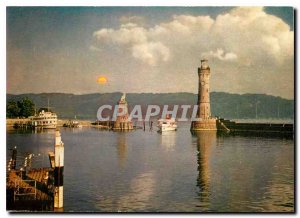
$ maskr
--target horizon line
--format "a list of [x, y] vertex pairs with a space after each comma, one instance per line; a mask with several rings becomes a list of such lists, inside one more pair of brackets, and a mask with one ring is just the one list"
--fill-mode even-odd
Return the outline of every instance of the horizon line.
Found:
[[[199, 93], [185, 92], [138, 92], [140, 93], [134, 92], [127, 92], [115, 91], [117, 92], [113, 92], [97, 93], [99, 92], [90, 93], [78, 94], [63, 92], [47, 92], [33, 93], [27, 92], [29, 93], [22, 93], [16, 94], [10, 93], [6, 93], [6, 95], [27, 95], [32, 94], [30, 95], [53, 94], [62, 94], [79, 96], [82, 95], [86, 95], [101, 94], [99, 95], [108, 94], [120, 93], [133, 94], [185, 94], [191, 94], [196, 95]], [[294, 100], [294, 98], [285, 98], [281, 96], [277, 96], [269, 94], [263, 93], [245, 93], [241, 94], [239, 93], [235, 93], [220, 91], [213, 91], [209, 93], [223, 93], [235, 95], [263, 95], [275, 97], [290, 100]]]

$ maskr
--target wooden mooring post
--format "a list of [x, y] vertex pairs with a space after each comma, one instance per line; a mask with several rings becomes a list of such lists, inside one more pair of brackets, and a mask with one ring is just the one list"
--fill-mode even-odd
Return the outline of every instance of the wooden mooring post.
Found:
[[63, 211], [63, 180], [64, 162], [64, 144], [61, 139], [61, 135], [59, 131], [60, 130], [56, 130], [55, 147], [55, 160], [54, 179], [54, 211], [59, 212]]

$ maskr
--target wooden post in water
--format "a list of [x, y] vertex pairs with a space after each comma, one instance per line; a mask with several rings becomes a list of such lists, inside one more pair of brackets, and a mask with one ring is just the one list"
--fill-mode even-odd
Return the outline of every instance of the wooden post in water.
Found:
[[64, 144], [61, 140], [61, 135], [59, 131], [60, 130], [56, 130], [55, 147], [55, 160], [54, 179], [54, 211], [61, 211], [63, 207], [63, 180], [64, 162]]
[[17, 147], [15, 146], [12, 152], [12, 165], [11, 169], [15, 170], [16, 168], [17, 153]]

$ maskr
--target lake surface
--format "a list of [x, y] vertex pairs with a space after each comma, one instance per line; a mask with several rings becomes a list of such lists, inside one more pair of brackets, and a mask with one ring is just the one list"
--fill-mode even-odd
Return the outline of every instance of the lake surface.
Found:
[[[160, 134], [155, 131], [144, 130], [138, 130], [130, 132], [121, 132], [105, 131], [92, 128], [73, 129], [61, 128], [62, 139], [65, 145], [64, 194], [64, 211], [115, 212], [119, 211], [150, 212], [271, 212], [294, 211], [294, 140], [280, 137], [271, 138], [267, 137], [219, 136], [214, 132], [200, 132], [194, 135], [189, 131], [190, 123], [179, 123], [179, 131]], [[50, 166], [47, 153], [54, 150], [54, 144], [55, 130], [50, 130], [40, 133], [13, 131], [7, 131], [7, 149], [17, 146], [20, 159], [25, 152], [33, 153], [37, 156], [33, 162], [33, 167]], [[10, 153], [8, 149], [7, 154], [8, 159]]]

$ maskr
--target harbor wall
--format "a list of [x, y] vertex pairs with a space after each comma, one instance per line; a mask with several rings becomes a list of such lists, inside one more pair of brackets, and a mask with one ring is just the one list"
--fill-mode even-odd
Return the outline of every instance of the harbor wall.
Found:
[[230, 130], [230, 133], [247, 133], [251, 132], [253, 133], [257, 132], [258, 133], [270, 133], [293, 134], [294, 132], [294, 124], [274, 123], [239, 123], [234, 121], [223, 119], [218, 119], [217, 125], [218, 129], [219, 130], [223, 131], [224, 130], [224, 126]]

